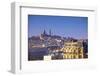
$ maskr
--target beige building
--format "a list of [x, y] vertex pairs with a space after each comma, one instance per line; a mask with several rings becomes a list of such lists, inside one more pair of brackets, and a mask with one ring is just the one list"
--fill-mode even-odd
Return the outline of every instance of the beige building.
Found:
[[65, 42], [64, 45], [64, 47], [60, 50], [64, 52], [64, 56], [63, 54], [64, 57], [62, 58], [67, 59], [76, 59], [83, 58], [83, 47], [82, 42]]

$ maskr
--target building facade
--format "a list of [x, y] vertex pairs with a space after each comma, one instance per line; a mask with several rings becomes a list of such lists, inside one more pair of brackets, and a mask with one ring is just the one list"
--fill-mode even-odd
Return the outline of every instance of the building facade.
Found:
[[77, 42], [79, 41], [75, 42], [71, 41], [73, 42], [66, 42], [65, 41], [64, 46], [61, 50], [62, 50], [64, 55], [63, 56], [64, 59], [75, 59], [84, 58], [83, 46], [82, 42]]

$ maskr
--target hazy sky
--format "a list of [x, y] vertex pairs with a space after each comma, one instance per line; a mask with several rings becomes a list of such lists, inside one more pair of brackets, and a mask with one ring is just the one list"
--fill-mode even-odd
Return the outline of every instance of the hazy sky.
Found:
[[53, 16], [39, 15], [28, 15], [28, 37], [35, 36], [37, 36], [41, 34], [44, 30], [44, 28], [47, 32], [48, 34], [50, 29], [51, 30], [53, 35], [58, 35], [64, 37], [72, 37], [80, 39], [87, 38], [88, 34], [88, 17], [82, 17], [68, 16]]

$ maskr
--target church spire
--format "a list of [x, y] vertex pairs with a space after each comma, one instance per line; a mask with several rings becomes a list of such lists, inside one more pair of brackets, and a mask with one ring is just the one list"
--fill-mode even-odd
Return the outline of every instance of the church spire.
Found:
[[46, 35], [46, 32], [44, 28], [43, 34]]
[[49, 33], [50, 36], [52, 33], [50, 28]]

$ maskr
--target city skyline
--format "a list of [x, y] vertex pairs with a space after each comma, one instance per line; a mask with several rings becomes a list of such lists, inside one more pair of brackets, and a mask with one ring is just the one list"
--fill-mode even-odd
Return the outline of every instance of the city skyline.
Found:
[[79, 39], [87, 39], [88, 37], [88, 18], [86, 17], [82, 17], [68, 16], [54, 16], [40, 15], [28, 15], [28, 37], [35, 36], [39, 36], [42, 32], [43, 34], [44, 29], [48, 34], [50, 29], [53, 35], [58, 35], [64, 37], [71, 37]]

